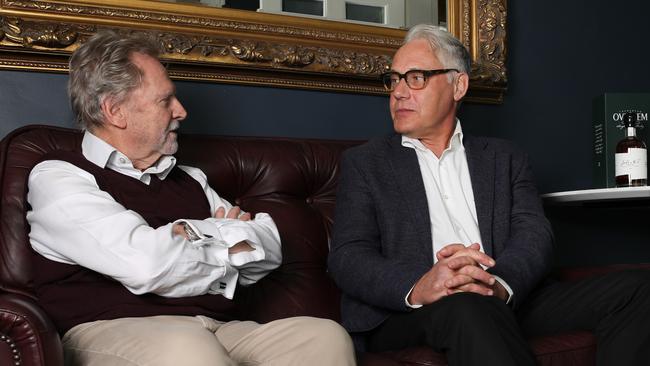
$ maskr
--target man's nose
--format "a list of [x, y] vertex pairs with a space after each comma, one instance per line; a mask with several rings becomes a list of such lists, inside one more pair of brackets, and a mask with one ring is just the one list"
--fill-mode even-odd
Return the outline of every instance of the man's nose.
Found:
[[400, 78], [395, 87], [392, 93], [395, 98], [400, 99], [408, 97], [410, 94], [410, 89], [408, 86], [405, 78]]
[[181, 121], [185, 119], [187, 115], [187, 112], [180, 101], [176, 98], [174, 98], [175, 100], [175, 105], [173, 111], [173, 116], [175, 120]]

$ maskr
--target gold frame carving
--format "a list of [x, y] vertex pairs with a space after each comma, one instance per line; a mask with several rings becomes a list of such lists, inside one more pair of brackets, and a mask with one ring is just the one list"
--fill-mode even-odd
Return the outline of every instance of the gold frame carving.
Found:
[[[250, 85], [256, 85], [369, 94], [385, 94], [377, 75], [389, 68], [392, 57], [405, 34], [405, 30], [230, 9], [211, 8], [193, 5], [139, 0], [44, 0], [40, 1], [14, 0], [0, 0], [0, 69], [67, 72], [67, 61], [71, 52], [99, 29], [112, 28], [124, 32], [146, 32], [159, 40], [171, 77], [178, 80], [197, 80]], [[506, 0], [449, 0], [448, 21], [450, 31], [462, 41], [470, 51], [474, 63], [467, 100], [484, 103], [501, 103], [507, 86], [505, 65], [506, 51]]]

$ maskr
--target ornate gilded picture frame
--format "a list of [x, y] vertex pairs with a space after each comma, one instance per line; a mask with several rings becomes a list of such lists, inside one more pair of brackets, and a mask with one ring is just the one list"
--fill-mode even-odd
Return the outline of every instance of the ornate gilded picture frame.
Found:
[[[110, 28], [125, 32], [146, 32], [159, 40], [171, 77], [178, 80], [197, 80], [241, 84], [372, 94], [385, 94], [377, 76], [390, 67], [391, 59], [405, 34], [405, 30], [221, 8], [212, 8], [193, 5], [139, 0], [46, 0], [42, 1], [0, 0], [0, 69], [11, 69], [56, 72], [67, 72], [67, 61], [71, 52], [99, 29]], [[501, 104], [507, 85], [505, 65], [506, 51], [506, 0], [448, 0], [448, 25], [451, 32], [462, 40], [469, 50], [474, 62], [467, 101]]]

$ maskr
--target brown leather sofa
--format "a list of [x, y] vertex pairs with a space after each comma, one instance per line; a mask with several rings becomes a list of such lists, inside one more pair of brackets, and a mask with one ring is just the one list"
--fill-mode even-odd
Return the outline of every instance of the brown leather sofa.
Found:
[[[206, 173], [213, 188], [231, 202], [250, 212], [264, 211], [271, 214], [277, 223], [283, 242], [283, 265], [253, 287], [237, 289], [236, 300], [240, 317], [261, 322], [297, 315], [308, 315], [339, 320], [339, 292], [326, 272], [326, 260], [333, 217], [339, 158], [341, 152], [357, 142], [265, 138], [242, 138], [194, 135], [180, 137], [180, 150], [177, 156], [182, 163], [199, 167]], [[82, 134], [75, 130], [44, 126], [27, 126], [13, 132], [4, 138], [0, 146], [1, 201], [0, 210], [0, 365], [63, 365], [63, 358], [60, 339], [47, 315], [39, 308], [31, 287], [34, 269], [30, 261], [26, 212], [26, 180], [31, 169], [40, 156], [55, 149], [78, 150]], [[586, 331], [570, 334], [534, 339], [530, 343], [541, 365], [595, 365], [595, 337]], [[426, 348], [415, 348], [397, 352], [363, 355], [361, 365], [446, 365], [445, 357]]]

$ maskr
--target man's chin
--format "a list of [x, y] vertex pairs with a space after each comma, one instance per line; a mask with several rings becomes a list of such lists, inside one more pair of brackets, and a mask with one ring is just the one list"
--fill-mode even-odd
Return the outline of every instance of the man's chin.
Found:
[[399, 121], [393, 121], [393, 127], [395, 132], [399, 134], [406, 135], [412, 130], [406, 122], [397, 120]]
[[165, 141], [163, 143], [163, 150], [166, 151], [171, 151], [173, 150], [172, 154], [176, 152], [178, 148], [178, 133], [175, 131], [169, 131], [165, 137]]
[[165, 146], [162, 152], [163, 155], [172, 155], [176, 153], [178, 149], [178, 143], [174, 138], [174, 141], [172, 142], [168, 142]]

